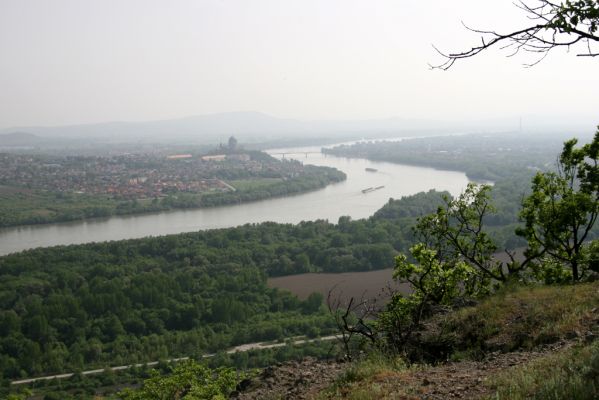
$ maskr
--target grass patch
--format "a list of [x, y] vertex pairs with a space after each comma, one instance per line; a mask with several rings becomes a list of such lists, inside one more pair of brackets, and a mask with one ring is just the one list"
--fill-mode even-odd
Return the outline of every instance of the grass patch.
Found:
[[[588, 331], [596, 332], [599, 325], [599, 282], [569, 286], [513, 287], [503, 289], [473, 307], [464, 308], [446, 315], [438, 315], [426, 323], [428, 327], [423, 342], [419, 342], [422, 351], [433, 351], [426, 346], [446, 346], [449, 358], [454, 361], [482, 359], [486, 352], [498, 350], [505, 351], [524, 350], [566, 338], [585, 337]], [[599, 340], [592, 344], [568, 349], [504, 371], [487, 383], [479, 383], [498, 393], [490, 399], [596, 399], [599, 388]], [[456, 363], [455, 371], [443, 370], [443, 364], [434, 367], [414, 364], [407, 368], [400, 359], [389, 359], [383, 354], [375, 354], [355, 363], [322, 395], [320, 399], [350, 399], [355, 400], [384, 399], [417, 399], [433, 386], [423, 383], [430, 375], [432, 384], [461, 386], [462, 382], [459, 377], [461, 367]], [[463, 367], [465, 371], [478, 363], [466, 362]], [[437, 358], [434, 362], [442, 362], [448, 358]], [[451, 378], [447, 377], [447, 372], [456, 374]]]
[[268, 187], [283, 181], [281, 178], [257, 178], [255, 179], [233, 180], [226, 182], [240, 191], [243, 191], [260, 189]]
[[351, 366], [346, 369], [329, 388], [320, 395], [319, 399], [345, 399], [358, 400], [377, 399], [384, 398], [388, 393], [389, 389], [388, 385], [383, 384], [388, 380], [393, 379], [399, 374], [407, 369], [406, 365], [402, 359], [398, 357], [392, 358], [378, 352], [373, 352], [363, 359], [358, 361], [353, 362]]
[[524, 399], [547, 400], [569, 399], [586, 400], [596, 399], [599, 392], [599, 340], [588, 346], [574, 348], [536, 360], [526, 365], [508, 370], [497, 377], [489, 383], [497, 393], [489, 399], [504, 400], [517, 400]]
[[480, 354], [490, 350], [511, 351], [522, 348], [527, 349], [543, 344], [552, 343], [565, 338], [571, 338], [583, 335], [598, 320], [599, 314], [597, 308], [599, 304], [599, 283], [564, 286], [520, 287], [506, 288], [485, 300], [475, 307], [469, 307], [448, 315], [441, 325], [445, 335], [452, 336], [456, 354]]

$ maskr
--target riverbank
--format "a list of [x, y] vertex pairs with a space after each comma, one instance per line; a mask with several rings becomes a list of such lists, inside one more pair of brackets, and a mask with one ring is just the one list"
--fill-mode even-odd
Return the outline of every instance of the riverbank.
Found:
[[162, 212], [178, 209], [189, 209], [206, 208], [238, 204], [310, 192], [344, 180], [347, 176], [342, 172], [329, 167], [302, 166], [302, 172], [291, 178], [266, 179], [262, 178], [239, 179], [231, 182], [219, 181], [224, 190], [200, 193], [177, 192], [161, 197], [125, 200], [105, 195], [95, 195], [66, 192], [56, 192], [8, 186], [0, 186], [0, 224], [2, 228], [76, 221], [117, 216], [135, 215]]
[[[0, 229], [0, 256], [32, 248], [139, 238], [150, 236], [158, 236], [203, 230], [225, 228], [261, 222], [296, 223], [303, 221], [327, 220], [335, 223], [342, 216], [358, 219], [370, 217], [392, 198], [399, 198], [434, 189], [458, 195], [469, 182], [464, 173], [436, 170], [431, 168], [415, 167], [388, 163], [374, 162], [362, 159], [349, 159], [324, 155], [320, 153], [296, 154], [286, 148], [286, 157], [294, 157], [305, 164], [334, 168], [346, 174], [346, 180], [304, 193], [252, 202], [209, 208], [171, 210], [157, 213], [130, 215], [63, 223], [27, 226]], [[386, 187], [365, 196], [360, 190], [373, 185]], [[375, 168], [380, 172], [373, 174], [364, 170], [368, 167]]]

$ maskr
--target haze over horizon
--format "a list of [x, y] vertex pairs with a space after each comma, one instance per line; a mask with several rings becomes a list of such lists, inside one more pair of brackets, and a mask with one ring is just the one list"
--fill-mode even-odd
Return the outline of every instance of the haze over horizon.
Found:
[[347, 120], [303, 120], [279, 118], [259, 112], [234, 112], [192, 116], [171, 119], [133, 122], [123, 121], [89, 124], [37, 127], [19, 127], [0, 129], [0, 145], [66, 144], [70, 140], [111, 143], [127, 143], [134, 142], [159, 143], [172, 142], [194, 144], [213, 144], [226, 142], [232, 134], [245, 143], [265, 143], [280, 140], [329, 140], [344, 141], [358, 139], [379, 139], [418, 136], [431, 136], [453, 134], [497, 134], [506, 133], [556, 135], [560, 137], [590, 137], [596, 128], [595, 121], [584, 119], [575, 121], [561, 120], [555, 117], [530, 116], [523, 118], [459, 121], [390, 118], [382, 119]]
[[559, 50], [551, 53], [547, 60], [530, 69], [521, 66], [531, 58], [524, 55], [505, 59], [507, 53], [495, 50], [456, 64], [449, 72], [431, 71], [427, 65], [441, 60], [430, 44], [447, 51], [467, 49], [480, 38], [464, 28], [461, 21], [475, 27], [507, 31], [526, 22], [510, 0], [470, 0], [418, 2], [412, 1], [286, 1], [262, 0], [249, 3], [240, 0], [210, 1], [181, 0], [169, 3], [142, 0], [89, 2], [58, 0], [54, 2], [5, 0], [0, 5], [0, 50], [4, 56], [0, 68], [0, 129], [25, 126], [56, 126], [101, 123], [109, 121], [153, 121], [242, 110], [258, 111], [277, 118], [304, 121], [353, 121], [398, 118], [408, 120], [453, 121], [509, 120], [515, 127], [520, 116], [551, 117], [569, 124], [591, 125], [597, 110], [595, 98], [599, 83], [593, 59], [576, 57]]

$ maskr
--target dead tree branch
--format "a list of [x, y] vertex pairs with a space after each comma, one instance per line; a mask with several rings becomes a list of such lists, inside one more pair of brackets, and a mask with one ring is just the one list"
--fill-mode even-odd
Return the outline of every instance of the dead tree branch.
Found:
[[536, 59], [523, 65], [527, 67], [534, 66], [544, 59], [551, 50], [558, 48], [570, 48], [578, 44], [585, 44], [581, 51], [576, 56], [594, 57], [599, 56], [599, 49], [594, 49], [593, 44], [599, 43], [599, 36], [597, 32], [599, 25], [599, 1], [573, 1], [559, 4], [545, 0], [527, 1], [521, 0], [514, 4], [521, 10], [525, 12], [533, 24], [524, 28], [507, 33], [499, 33], [494, 30], [485, 30], [475, 29], [463, 24], [465, 28], [470, 31], [481, 35], [481, 44], [464, 51], [447, 53], [440, 50], [433, 45], [434, 49], [446, 60], [442, 63], [429, 66], [433, 69], [449, 70], [457, 60], [473, 57], [490, 48], [497, 47], [510, 50], [508, 57], [524, 52], [534, 54]]

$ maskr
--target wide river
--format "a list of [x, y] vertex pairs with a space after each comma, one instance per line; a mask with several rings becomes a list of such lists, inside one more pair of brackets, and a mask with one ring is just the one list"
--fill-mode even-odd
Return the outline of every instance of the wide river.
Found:
[[[335, 223], [341, 215], [358, 219], [370, 216], [391, 198], [398, 198], [431, 189], [446, 190], [453, 194], [458, 194], [466, 187], [468, 180], [464, 173], [357, 159], [340, 158], [320, 153], [320, 146], [284, 149], [272, 149], [267, 151], [277, 157], [293, 158], [308, 164], [334, 167], [346, 173], [347, 180], [309, 193], [230, 206], [190, 210], [179, 210], [157, 213], [115, 217], [82, 221], [0, 229], [0, 255], [37, 247], [41, 247], [146, 237], [209, 229], [230, 227], [251, 223], [270, 221], [285, 223], [297, 223], [303, 220], [326, 219]], [[385, 188], [364, 194], [361, 189], [380, 186]], [[373, 168], [378, 172], [368, 172], [364, 168]]]

